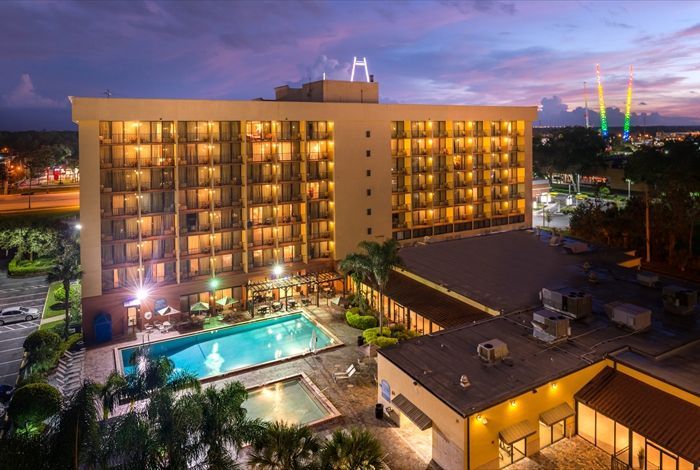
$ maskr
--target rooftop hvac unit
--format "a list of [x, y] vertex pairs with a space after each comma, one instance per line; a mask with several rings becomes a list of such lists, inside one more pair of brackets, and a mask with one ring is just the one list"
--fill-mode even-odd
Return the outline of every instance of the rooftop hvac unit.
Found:
[[494, 339], [481, 343], [477, 347], [477, 353], [482, 360], [492, 363], [499, 361], [508, 356], [508, 348], [506, 343], [498, 339]]
[[635, 331], [640, 331], [651, 327], [651, 311], [650, 309], [619, 301], [615, 301], [604, 305], [604, 310], [613, 323], [627, 327]]
[[533, 328], [533, 336], [538, 339], [547, 342], [551, 342], [568, 337], [571, 333], [570, 322], [568, 318], [556, 312], [544, 309], [533, 313], [533, 318], [532, 322]]
[[590, 315], [592, 311], [592, 299], [590, 294], [565, 288], [555, 290], [546, 288], [543, 288], [539, 294], [545, 308], [561, 313], [572, 319], [579, 319]]
[[697, 291], [673, 285], [663, 287], [662, 295], [664, 310], [667, 312], [678, 315], [691, 315], [696, 308], [698, 295]]

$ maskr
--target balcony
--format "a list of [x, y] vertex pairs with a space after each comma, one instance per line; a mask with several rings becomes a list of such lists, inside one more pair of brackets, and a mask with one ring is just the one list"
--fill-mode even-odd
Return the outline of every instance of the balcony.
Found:
[[401, 205], [396, 205], [392, 206], [392, 212], [404, 212], [409, 210], [408, 205], [406, 204], [399, 204]]
[[204, 133], [200, 133], [196, 132], [197, 133], [187, 133], [179, 135], [178, 142], [206, 142], [210, 140], [210, 135], [208, 132]]
[[408, 223], [406, 222], [399, 222], [397, 223], [392, 223], [392, 229], [404, 229], [408, 227]]
[[396, 194], [405, 193], [407, 192], [407, 187], [404, 185], [400, 186], [396, 186], [392, 187], [392, 193]]
[[323, 231], [319, 232], [313, 232], [309, 233], [309, 240], [312, 241], [316, 241], [329, 240], [331, 237], [331, 232], [329, 231]]
[[314, 173], [309, 173], [307, 176], [307, 181], [314, 181], [325, 180], [329, 179], [331, 173], [327, 172], [312, 172]]
[[402, 175], [406, 174], [406, 169], [404, 168], [392, 168], [391, 173], [393, 175]]
[[332, 132], [328, 131], [313, 131], [307, 134], [307, 140], [323, 140], [332, 139], [333, 135]]
[[269, 198], [259, 199], [257, 198], [248, 200], [248, 204], [249, 206], [270, 205], [273, 203], [273, 199], [271, 197]]
[[427, 173], [428, 171], [428, 167], [426, 166], [412, 166], [411, 169], [412, 174], [416, 174]]
[[404, 131], [392, 131], [391, 136], [391, 138], [405, 138], [407, 137], [407, 133]]
[[[294, 174], [288, 174], [278, 175], [278, 181], [284, 183], [289, 183], [300, 182], [302, 178], [300, 173], [296, 173]], [[318, 179], [325, 179], [329, 178], [327, 173], [323, 177]]]
[[273, 176], [271, 175], [267, 175], [263, 176], [249, 177], [248, 182], [248, 184], [269, 184], [273, 182]]
[[267, 217], [263, 218], [258, 218], [250, 219], [248, 222], [251, 227], [267, 226], [271, 226], [274, 224], [276, 219], [273, 217]]
[[412, 130], [411, 133], [411, 137], [414, 138], [424, 138], [428, 136], [428, 132], [419, 130]]
[[194, 225], [182, 227], [180, 229], [180, 235], [186, 234], [190, 234], [205, 233], [210, 231], [210, 224], [200, 224], [198, 225]]
[[300, 215], [293, 215], [291, 216], [286, 216], [278, 217], [278, 224], [282, 225], [295, 224], [302, 223], [304, 222]]
[[313, 192], [308, 192], [306, 197], [310, 200], [324, 200], [329, 199], [329, 193], [327, 192], [321, 192], [317, 193]]

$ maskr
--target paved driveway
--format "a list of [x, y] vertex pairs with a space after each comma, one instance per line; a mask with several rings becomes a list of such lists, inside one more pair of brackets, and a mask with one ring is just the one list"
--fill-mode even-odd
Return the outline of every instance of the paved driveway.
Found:
[[[48, 283], [45, 277], [15, 278], [8, 278], [6, 268], [6, 261], [0, 261], [0, 309], [11, 306], [19, 306], [34, 307], [42, 311], [48, 288]], [[0, 326], [0, 383], [14, 385], [18, 374], [20, 364], [23, 354], [23, 343], [25, 338], [39, 327], [40, 319], [35, 321], [14, 323]]]

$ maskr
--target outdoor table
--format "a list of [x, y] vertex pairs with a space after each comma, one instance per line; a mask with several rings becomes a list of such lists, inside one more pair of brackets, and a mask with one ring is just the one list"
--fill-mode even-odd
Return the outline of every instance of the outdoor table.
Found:
[[283, 307], [282, 306], [281, 302], [277, 301], [276, 301], [272, 303], [272, 308], [275, 310], [279, 310]]
[[268, 313], [269, 311], [269, 307], [267, 306], [262, 306], [258, 307], [258, 312], [264, 314]]
[[165, 321], [164, 323], [163, 321], [163, 327], [165, 332], [169, 331], [171, 329], [172, 325], [169, 321]]
[[287, 303], [288, 303], [288, 306], [293, 308], [296, 307], [297, 303], [295, 299], [289, 299]]

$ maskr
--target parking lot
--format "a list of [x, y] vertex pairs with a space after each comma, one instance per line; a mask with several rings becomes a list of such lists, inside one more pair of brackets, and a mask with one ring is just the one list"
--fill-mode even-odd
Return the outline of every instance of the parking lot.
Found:
[[[12, 306], [36, 307], [41, 313], [43, 307], [48, 287], [48, 283], [45, 277], [15, 278], [8, 278], [6, 268], [6, 261], [1, 261], [0, 266], [0, 309]], [[26, 337], [38, 328], [40, 320], [15, 323], [0, 326], [0, 384], [14, 385], [18, 374], [20, 364], [23, 354], [23, 342]]]

